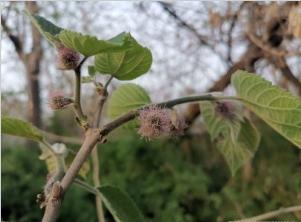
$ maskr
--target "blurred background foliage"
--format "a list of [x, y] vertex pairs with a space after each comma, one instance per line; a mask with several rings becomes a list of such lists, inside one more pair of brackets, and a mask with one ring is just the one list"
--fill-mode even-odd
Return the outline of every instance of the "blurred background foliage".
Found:
[[[3, 32], [1, 40], [1, 85], [2, 114], [29, 120], [36, 126], [58, 135], [71, 136], [81, 138], [82, 134], [69, 111], [53, 112], [47, 107], [47, 96], [51, 91], [59, 89], [70, 95], [72, 91], [73, 79], [69, 72], [56, 69], [56, 54], [53, 48], [36, 33], [22, 11], [26, 7], [33, 12], [37, 12], [62, 27], [97, 35], [101, 38], [107, 39], [123, 31], [130, 31], [136, 39], [152, 50], [154, 62], [149, 73], [133, 81], [143, 86], [150, 94], [154, 102], [177, 97], [183, 95], [198, 94], [209, 91], [223, 91], [228, 95], [234, 94], [232, 88], [228, 86], [231, 75], [236, 69], [243, 69], [261, 74], [265, 78], [299, 96], [301, 95], [301, 31], [300, 26], [301, 20], [295, 12], [300, 9], [300, 2], [188, 2], [99, 2], [68, 2], [54, 1], [52, 2], [1, 2], [1, 24]], [[301, 204], [301, 151], [288, 142], [260, 121], [254, 119], [262, 135], [261, 144], [253, 159], [244, 165], [234, 177], [230, 177], [230, 173], [224, 159], [212, 143], [199, 118], [200, 111], [198, 106], [180, 106], [180, 113], [184, 114], [188, 123], [193, 123], [191, 128], [181, 138], [168, 138], [149, 142], [143, 140], [133, 132], [117, 131], [109, 138], [107, 143], [99, 148], [101, 183], [117, 186], [128, 193], [138, 205], [149, 222], [208, 222], [233, 220], [252, 216], [284, 207]], [[42, 213], [35, 201], [37, 194], [41, 192], [46, 180], [47, 173], [45, 163], [38, 159], [39, 153], [36, 144], [26, 142], [18, 138], [2, 136], [1, 186], [2, 200], [2, 220], [14, 222], [40, 221]], [[66, 195], [58, 221], [97, 221], [94, 200], [94, 196], [74, 185]], [[83, 86], [83, 107], [88, 115], [94, 112], [97, 95], [93, 87], [88, 84]], [[296, 221], [301, 220], [301, 214], [293, 213], [280, 216], [274, 219]], [[109, 90], [109, 94], [120, 85], [120, 81], [113, 80]], [[113, 222], [110, 214], [106, 211], [107, 222]], [[77, 145], [67, 144], [70, 149], [79, 149]], [[87, 66], [94, 61], [87, 60]], [[101, 75], [100, 82], [106, 78]], [[93, 180], [88, 174], [88, 181]]]
[[[226, 221], [253, 216], [265, 212], [274, 210], [284, 206], [297, 205], [301, 200], [301, 151], [279, 136], [262, 122], [257, 123], [263, 133], [260, 147], [253, 160], [240, 169], [236, 176], [231, 178], [227, 165], [218, 151], [211, 143], [207, 134], [197, 135], [188, 132], [184, 137], [158, 140], [146, 142], [133, 132], [116, 131], [108, 143], [99, 147], [100, 153], [101, 184], [108, 184], [120, 187], [132, 197], [149, 221], [164, 222], [177, 222]], [[40, 220], [42, 213], [35, 201], [36, 195], [41, 192], [47, 174], [45, 164], [38, 160], [38, 153], [36, 149], [19, 145], [4, 145], [2, 152], [2, 219], [9, 221], [36, 221]], [[75, 185], [73, 185], [72, 190], [66, 194], [59, 221], [97, 221], [96, 216], [93, 196]], [[59, 118], [52, 118], [51, 130], [64, 133], [69, 129], [62, 126], [67, 123], [58, 121]], [[300, 214], [287, 214], [276, 218], [280, 220], [301, 220]], [[107, 211], [106, 216], [109, 222], [114, 221]], [[77, 150], [77, 146], [71, 145], [68, 147]], [[115, 139], [117, 134], [119, 139]], [[87, 180], [91, 182], [91, 177]]]

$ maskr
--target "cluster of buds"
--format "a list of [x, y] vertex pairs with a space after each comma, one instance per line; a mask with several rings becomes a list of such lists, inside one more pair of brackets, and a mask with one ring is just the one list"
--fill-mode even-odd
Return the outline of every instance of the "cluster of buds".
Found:
[[151, 139], [156, 138], [163, 136], [178, 135], [183, 134], [184, 130], [186, 126], [185, 120], [169, 109], [161, 108], [155, 105], [153, 105], [141, 110], [139, 113], [138, 119], [140, 123], [140, 127], [138, 133], [143, 137], [147, 139]]
[[57, 92], [53, 92], [49, 97], [48, 103], [50, 108], [54, 110], [59, 110], [67, 108], [67, 106], [73, 103], [73, 100], [70, 98], [65, 97], [62, 92], [58, 91]]
[[80, 54], [75, 51], [71, 49], [64, 47], [59, 47], [58, 50], [58, 60], [57, 65], [59, 69], [65, 70], [69, 70], [74, 69], [78, 66], [80, 59]]

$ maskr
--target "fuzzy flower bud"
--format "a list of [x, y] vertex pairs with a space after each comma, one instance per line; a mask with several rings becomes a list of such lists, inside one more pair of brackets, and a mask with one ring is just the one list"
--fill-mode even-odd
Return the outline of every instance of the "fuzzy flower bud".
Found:
[[155, 138], [160, 136], [169, 135], [171, 131], [172, 127], [172, 124], [170, 116], [170, 111], [167, 109], [163, 109], [155, 105], [148, 107], [140, 111], [139, 114], [138, 120], [140, 121], [140, 127], [138, 131], [138, 132], [141, 136], [146, 138], [149, 139]]
[[58, 50], [58, 65], [57, 65], [59, 69], [64, 70], [69, 70], [74, 69], [78, 66], [80, 58], [80, 54], [75, 51], [71, 49], [63, 47], [60, 47]]
[[63, 94], [62, 92], [55, 92], [50, 95], [48, 104], [51, 109], [56, 110], [64, 109], [69, 105], [73, 103], [73, 100], [70, 98], [66, 98]]

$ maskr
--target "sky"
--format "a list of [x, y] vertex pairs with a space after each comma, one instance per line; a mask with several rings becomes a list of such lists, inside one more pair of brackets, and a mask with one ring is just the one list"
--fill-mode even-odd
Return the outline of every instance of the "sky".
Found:
[[[153, 63], [150, 71], [146, 74], [133, 81], [143, 86], [156, 98], [160, 97], [167, 98], [179, 96], [188, 92], [201, 93], [211, 86], [227, 70], [227, 66], [219, 57], [227, 54], [225, 45], [221, 44], [215, 45], [216, 54], [206, 47], [201, 46], [195, 34], [188, 30], [180, 27], [171, 16], [166, 13], [158, 2], [146, 2], [114, 1], [72, 2], [55, 1], [51, 2], [39, 2], [40, 10], [40, 15], [44, 16], [59, 26], [81, 32], [94, 35], [101, 39], [108, 39], [124, 31], [130, 32], [141, 44], [149, 48], [153, 55]], [[218, 34], [208, 27], [208, 11], [224, 13], [227, 6], [226, 2], [221, 3], [214, 1], [207, 2], [189, 1], [182, 2], [178, 1], [173, 4], [176, 11], [187, 24], [191, 25], [202, 35], [209, 35], [214, 39], [220, 38]], [[2, 88], [3, 92], [10, 91], [17, 92], [26, 90], [26, 78], [24, 74], [24, 69], [5, 33], [1, 33], [1, 76]], [[62, 71], [57, 70], [55, 64], [56, 52], [44, 39], [43, 44], [45, 50], [41, 74], [43, 96], [56, 85], [62, 75], [67, 78]], [[26, 50], [30, 50], [31, 45], [30, 38], [29, 20], [21, 13], [25, 5], [21, 2], [16, 2], [15, 7], [19, 12], [11, 10], [8, 23], [11, 27], [16, 28], [17, 24], [25, 24], [26, 42]], [[234, 61], [240, 57], [246, 48], [245, 44], [240, 40], [241, 36], [237, 36], [232, 55]], [[301, 60], [291, 58], [288, 62], [294, 64]], [[227, 23], [220, 28], [226, 30], [230, 27]], [[89, 59], [88, 63], [93, 64], [93, 59]], [[9, 3], [1, 3], [3, 8]], [[272, 71], [268, 70], [262, 70], [263, 73]], [[19, 25], [19, 29], [23, 30], [23, 26]], [[6, 9], [1, 12], [6, 15]], [[236, 33], [240, 31], [238, 26]], [[292, 69], [297, 68], [296, 64]]]

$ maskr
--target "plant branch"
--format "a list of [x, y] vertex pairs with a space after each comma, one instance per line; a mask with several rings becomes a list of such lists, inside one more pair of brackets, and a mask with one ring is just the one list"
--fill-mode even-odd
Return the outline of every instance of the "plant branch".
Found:
[[[97, 145], [96, 144], [92, 151], [92, 169], [93, 179], [93, 183], [95, 187], [100, 187], [101, 183], [100, 181], [100, 177], [99, 166], [100, 168], [98, 153]], [[102, 201], [99, 195], [96, 195], [95, 197], [96, 209], [98, 220], [98, 222], [105, 222], [104, 212], [103, 210]]]
[[73, 104], [74, 110], [78, 119], [80, 120], [81, 125], [83, 125], [86, 129], [86, 117], [83, 112], [82, 110], [81, 103], [81, 67], [88, 57], [85, 57], [74, 70], [75, 74], [75, 78], [74, 95], [74, 102]]
[[247, 2], [242, 2], [239, 7], [235, 14], [232, 17], [231, 24], [230, 22], [230, 27], [228, 33], [228, 38], [227, 43], [228, 47], [227, 56], [228, 61], [232, 64], [233, 63], [232, 56], [233, 37], [233, 31], [235, 27], [241, 12], [246, 3]]
[[[87, 129], [84, 142], [81, 147], [63, 178], [60, 184], [61, 191], [60, 196], [55, 198], [55, 202], [53, 197], [50, 198], [47, 204], [46, 208], [42, 222], [54, 222], [58, 215], [60, 206], [62, 201], [63, 195], [68, 189], [74, 180], [84, 162], [85, 162], [98, 141], [100, 141], [109, 133], [113, 130], [125, 123], [135, 118], [138, 114], [139, 110], [143, 109], [152, 105], [152, 104], [129, 112], [119, 117], [111, 122], [107, 124], [101, 129], [93, 129], [89, 128]], [[238, 100], [240, 99], [236, 97], [218, 96], [214, 96], [211, 94], [205, 94], [205, 95], [185, 97], [168, 101], [166, 102], [155, 104], [161, 107], [165, 107], [170, 108], [177, 105], [190, 102], [194, 102], [208, 100], [222, 100], [227, 99]]]
[[215, 96], [211, 94], [204, 94], [206, 95], [192, 96], [184, 97], [160, 103], [148, 105], [135, 110], [132, 110], [127, 113], [122, 115], [111, 122], [102, 127], [100, 133], [103, 137], [105, 136], [112, 131], [125, 123], [133, 119], [139, 114], [139, 110], [144, 109], [152, 105], [156, 105], [163, 108], [172, 108], [173, 106], [191, 102], [205, 101], [226, 100], [240, 100], [240, 98], [238, 97], [226, 96]]
[[[276, 61], [271, 61], [274, 65], [277, 68], [281, 71], [285, 79], [287, 79], [290, 83], [295, 86], [297, 90], [299, 95], [301, 95], [301, 81], [295, 76], [284, 58], [279, 58], [279, 60], [275, 62]], [[271, 58], [270, 60], [272, 60]]]
[[64, 193], [66, 192], [72, 183], [79, 171], [84, 162], [86, 161], [94, 146], [95, 146], [99, 139], [100, 135], [100, 131], [97, 129], [88, 129], [86, 132], [86, 136], [82, 146], [76, 155], [69, 168], [63, 178], [60, 184], [61, 191], [59, 197], [54, 198], [53, 196], [50, 197], [48, 202], [46, 208], [42, 222], [54, 222], [56, 219], [58, 215], [60, 206], [63, 198]]
[[[245, 52], [240, 58], [240, 59], [228, 68], [226, 72], [220, 76], [218, 80], [208, 89], [209, 92], [222, 91], [229, 85], [231, 81], [231, 77], [234, 72], [240, 69], [246, 70], [250, 72], [253, 72], [255, 63], [263, 57], [262, 49], [261, 51], [255, 44], [250, 44]], [[200, 112], [199, 106], [195, 104], [192, 104], [188, 106], [187, 112], [185, 116], [186, 121], [190, 124], [199, 116]]]
[[[114, 76], [110, 76], [110, 77], [106, 83], [105, 83], [104, 87], [101, 92], [99, 100], [95, 118], [93, 124], [94, 128], [98, 128], [100, 125], [100, 121], [102, 113], [103, 107], [107, 98], [108, 93], [107, 89]], [[100, 168], [99, 159], [97, 145], [93, 148], [92, 153], [92, 162], [93, 182], [95, 187], [100, 187], [101, 183], [100, 181], [100, 177], [99, 166]], [[103, 210], [102, 201], [99, 195], [96, 195], [95, 199], [96, 203], [96, 208], [98, 219], [99, 222], [105, 222], [105, 219]]]
[[21, 42], [20, 36], [14, 35], [10, 28], [11, 27], [8, 27], [6, 20], [7, 19], [2, 16], [1, 17], [1, 25], [4, 31], [7, 35], [10, 40], [13, 44], [18, 55], [20, 59], [24, 62], [24, 58], [23, 47], [22, 40]]
[[224, 61], [224, 59], [221, 55], [221, 54], [216, 51], [214, 45], [214, 43], [210, 43], [210, 38], [207, 36], [200, 34], [196, 28], [189, 24], [185, 21], [178, 15], [176, 11], [173, 7], [171, 3], [163, 2], [158, 2], [162, 7], [164, 11], [165, 11], [177, 22], [179, 26], [184, 28], [188, 30], [194, 35], [195, 35], [199, 42], [200, 46], [204, 46], [210, 49], [215, 55], [219, 57], [221, 61]]
[[106, 83], [105, 84], [99, 99], [97, 110], [94, 120], [94, 128], [98, 128], [100, 123], [100, 120], [104, 104], [107, 98], [108, 94], [107, 89], [109, 85], [114, 77], [112, 76], [110, 76], [110, 77]]
[[100, 135], [100, 131], [97, 129], [89, 129], [86, 133], [86, 137], [83, 144], [78, 152], [70, 166], [61, 182], [61, 186], [62, 186], [64, 192], [68, 189], [83, 164], [87, 159], [94, 146], [95, 146], [99, 139]]
[[197, 37], [201, 44], [210, 47], [208, 48], [212, 48], [212, 47], [208, 42], [208, 37], [206, 36], [201, 35], [195, 28], [190, 25], [185, 21], [181, 18], [179, 16], [173, 8], [171, 4], [170, 3], [162, 2], [158, 2], [162, 7], [179, 25], [180, 26], [185, 28], [190, 31]]
[[204, 94], [206, 95], [190, 96], [184, 97], [175, 99], [160, 103], [156, 104], [157, 105], [161, 107], [172, 108], [173, 106], [185, 103], [202, 101], [207, 100], [205, 101], [223, 100], [239, 100], [239, 98], [238, 97], [228, 96], [215, 96], [212, 94]]
[[111, 75], [107, 82], [105, 84], [104, 89], [107, 93], [107, 89], [109, 85], [114, 77], [114, 76]]
[[80, 98], [81, 100], [81, 74], [80, 72], [76, 72], [75, 79], [75, 86], [74, 90], [75, 95], [74, 102], [74, 107], [77, 112], [76, 113], [80, 119], [85, 119], [85, 117], [82, 110], [81, 105]]
[[283, 50], [275, 49], [271, 47], [256, 36], [254, 34], [253, 35], [251, 30], [250, 30], [246, 32], [246, 35], [250, 41], [256, 45], [260, 48], [265, 52], [269, 54], [277, 57], [289, 56], [289, 52]]
[[285, 208], [281, 208], [277, 210], [266, 213], [253, 217], [240, 220], [237, 220], [237, 222], [252, 222], [261, 221], [276, 217], [283, 214], [294, 212], [301, 211], [301, 205], [296, 205], [298, 206], [293, 206]]

